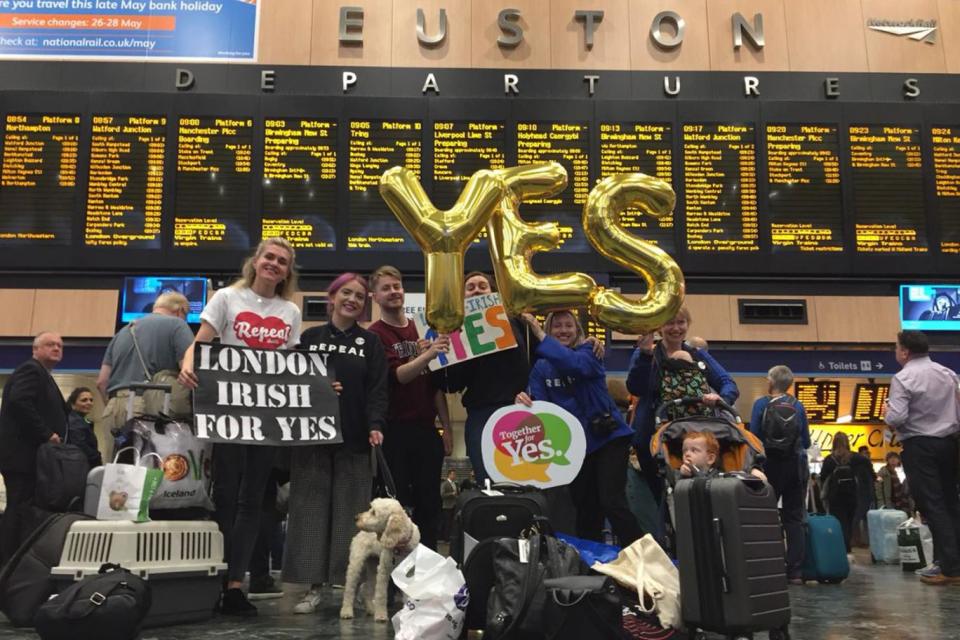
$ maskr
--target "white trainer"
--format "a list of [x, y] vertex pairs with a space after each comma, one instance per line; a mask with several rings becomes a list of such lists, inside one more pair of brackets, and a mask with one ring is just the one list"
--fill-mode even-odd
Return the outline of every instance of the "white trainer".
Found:
[[321, 600], [321, 595], [319, 589], [309, 589], [304, 595], [300, 602], [294, 607], [293, 612], [296, 614], [307, 614], [314, 613]]

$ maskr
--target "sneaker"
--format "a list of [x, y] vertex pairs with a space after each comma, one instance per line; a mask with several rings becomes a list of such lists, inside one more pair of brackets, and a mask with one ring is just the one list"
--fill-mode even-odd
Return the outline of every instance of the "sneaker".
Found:
[[314, 612], [321, 601], [321, 597], [320, 590], [312, 588], [306, 592], [299, 603], [294, 607], [293, 612], [297, 614], [309, 614]]
[[920, 579], [925, 584], [937, 586], [956, 585], [960, 585], [960, 576], [946, 576], [941, 573], [933, 576], [921, 576]]
[[222, 615], [234, 615], [244, 617], [249, 617], [256, 616], [258, 612], [256, 607], [250, 603], [246, 596], [241, 589], [235, 588], [224, 590], [220, 611]]
[[259, 600], [275, 598], [280, 598], [283, 594], [282, 590], [275, 582], [272, 576], [267, 575], [263, 576], [251, 577], [249, 587], [248, 600]]
[[798, 577], [793, 577], [795, 578], [789, 578], [787, 582], [791, 585], [798, 586], [802, 586], [806, 583], [805, 582], [802, 578]]
[[942, 573], [938, 562], [936, 560], [930, 564], [920, 569], [915, 570], [915, 574], [922, 577], [924, 576], [931, 577], [939, 575]]

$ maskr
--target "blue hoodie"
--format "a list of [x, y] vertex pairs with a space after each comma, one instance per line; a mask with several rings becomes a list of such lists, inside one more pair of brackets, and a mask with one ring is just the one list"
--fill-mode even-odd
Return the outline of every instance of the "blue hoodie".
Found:
[[[549, 401], [562, 407], [579, 419], [585, 432], [588, 455], [614, 439], [632, 435], [632, 431], [623, 419], [618, 408], [608, 393], [604, 363], [594, 355], [592, 345], [585, 343], [573, 349], [564, 346], [551, 336], [547, 336], [536, 349], [540, 357], [531, 371], [529, 382], [529, 395], [535, 400]], [[608, 412], [616, 421], [618, 426], [610, 435], [597, 437], [590, 428], [590, 421], [594, 418]]]
[[[634, 441], [641, 466], [649, 477], [655, 477], [656, 472], [648, 445], [655, 431], [654, 416], [659, 400], [660, 370], [654, 355], [647, 355], [637, 348], [632, 355], [626, 384], [628, 391], [639, 399], [634, 418], [633, 426], [636, 433]], [[706, 376], [708, 385], [732, 407], [739, 395], [739, 391], [734, 380], [706, 350], [693, 348], [684, 344], [683, 349], [690, 353], [695, 362], [703, 362], [706, 366]], [[664, 348], [658, 345], [657, 349]]]

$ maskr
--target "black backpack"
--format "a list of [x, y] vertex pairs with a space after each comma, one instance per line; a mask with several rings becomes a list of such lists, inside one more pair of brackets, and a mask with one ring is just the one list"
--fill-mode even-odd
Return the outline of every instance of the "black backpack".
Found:
[[44, 603], [38, 611], [34, 622], [36, 629], [42, 640], [75, 640], [79, 638], [95, 638], [99, 640], [129, 640], [139, 636], [140, 627], [152, 604], [150, 587], [146, 581], [116, 564], [103, 564], [96, 575], [90, 575], [64, 589], [60, 594]]
[[799, 435], [799, 414], [795, 398], [785, 395], [771, 400], [764, 411], [761, 423], [764, 447], [766, 454], [789, 454], [795, 452]]
[[36, 469], [37, 473], [35, 493], [35, 504], [42, 509], [55, 512], [65, 512], [76, 506], [82, 508], [83, 495], [86, 487], [87, 475], [90, 469], [87, 456], [80, 448], [72, 444], [47, 442], [38, 447], [36, 458]]
[[828, 501], [833, 501], [838, 499], [855, 500], [857, 496], [857, 484], [856, 475], [849, 461], [845, 465], [838, 462], [833, 472], [827, 480], [827, 497]]

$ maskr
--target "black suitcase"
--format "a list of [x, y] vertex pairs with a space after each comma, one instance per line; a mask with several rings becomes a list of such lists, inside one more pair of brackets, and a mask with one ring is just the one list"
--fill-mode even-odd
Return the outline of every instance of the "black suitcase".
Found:
[[735, 638], [750, 637], [754, 631], [771, 630], [771, 638], [787, 638], [791, 613], [784, 559], [784, 543], [775, 494], [769, 485], [756, 478], [737, 475], [685, 480], [678, 482], [675, 493], [676, 534], [681, 590], [682, 620], [691, 627], [723, 633]]
[[457, 500], [451, 537], [451, 557], [461, 565], [476, 545], [485, 539], [499, 537], [518, 538], [522, 532], [533, 524], [535, 517], [549, 517], [548, 501], [543, 492], [533, 487], [508, 484], [495, 484], [492, 489], [504, 495], [489, 495], [481, 490], [469, 490], [462, 493]]

